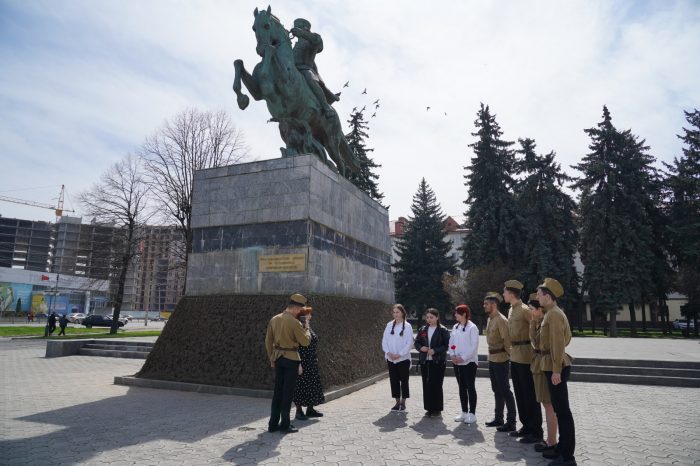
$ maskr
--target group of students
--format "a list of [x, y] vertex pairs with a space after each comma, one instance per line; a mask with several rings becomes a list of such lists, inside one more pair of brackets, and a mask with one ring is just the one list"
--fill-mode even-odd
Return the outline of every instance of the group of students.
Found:
[[[562, 285], [556, 279], [546, 278], [530, 296], [526, 306], [521, 299], [523, 284], [515, 279], [504, 282], [503, 293], [490, 292], [484, 297], [483, 306], [488, 318], [486, 330], [490, 381], [495, 400], [494, 418], [485, 424], [518, 439], [521, 443], [530, 444], [546, 458], [551, 459], [550, 466], [575, 466], [575, 425], [569, 405], [567, 384], [570, 374], [572, 358], [564, 351], [572, 338], [568, 318], [557, 305], [557, 299], [565, 294]], [[382, 345], [388, 367], [392, 397], [396, 400], [393, 411], [406, 411], [406, 400], [410, 397], [409, 382], [412, 349], [419, 351], [425, 417], [440, 416], [443, 409], [443, 382], [448, 356], [452, 363], [459, 390], [461, 411], [455, 418], [456, 422], [475, 423], [477, 398], [475, 379], [478, 363], [479, 330], [471, 320], [469, 307], [463, 303], [454, 309], [455, 324], [451, 332], [439, 323], [439, 311], [431, 308], [426, 311], [426, 325], [420, 328], [414, 338], [413, 329], [406, 319], [406, 311], [400, 303], [393, 307], [393, 320], [388, 323], [383, 334]], [[547, 438], [544, 439], [540, 404], [544, 405], [547, 424]], [[498, 309], [503, 300], [510, 305], [507, 319]], [[516, 431], [516, 405], [522, 427]], [[509, 371], [512, 378], [515, 395], [510, 390]]]

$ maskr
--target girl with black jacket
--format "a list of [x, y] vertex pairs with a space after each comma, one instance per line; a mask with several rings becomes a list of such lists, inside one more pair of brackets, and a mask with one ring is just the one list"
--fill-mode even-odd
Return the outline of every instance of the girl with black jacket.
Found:
[[419, 352], [419, 362], [421, 369], [424, 408], [426, 411], [425, 416], [440, 416], [443, 409], [443, 383], [446, 365], [446, 358], [449, 345], [450, 333], [439, 321], [439, 312], [433, 308], [429, 308], [426, 314], [427, 325], [419, 329], [414, 346]]

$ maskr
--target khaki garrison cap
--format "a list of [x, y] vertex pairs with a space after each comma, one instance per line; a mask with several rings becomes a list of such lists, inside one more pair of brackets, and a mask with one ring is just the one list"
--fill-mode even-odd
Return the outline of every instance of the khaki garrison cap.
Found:
[[560, 282], [555, 279], [551, 278], [545, 278], [543, 283], [538, 286], [538, 288], [545, 288], [552, 292], [556, 298], [560, 297], [564, 294], [564, 290]]
[[529, 296], [529, 301], [536, 301], [538, 300], [536, 291], [535, 293], [531, 293]]
[[487, 293], [484, 299], [494, 299], [498, 301], [499, 303], [503, 301], [503, 299], [501, 295], [497, 292], [492, 292], [488, 292]]
[[303, 306], [305, 306], [307, 302], [307, 300], [303, 295], [296, 293], [292, 295], [289, 298], [291, 302], [299, 304]]
[[522, 290], [524, 286], [522, 283], [517, 280], [509, 280], [504, 283], [505, 288], [514, 288], [520, 290]]

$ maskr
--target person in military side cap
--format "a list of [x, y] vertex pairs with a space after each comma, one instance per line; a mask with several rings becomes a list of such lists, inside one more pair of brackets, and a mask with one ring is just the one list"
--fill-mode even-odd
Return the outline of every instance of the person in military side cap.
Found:
[[[486, 329], [486, 335], [488, 348], [489, 374], [495, 398], [495, 404], [494, 419], [484, 424], [489, 427], [497, 427], [497, 431], [506, 432], [515, 431], [515, 421], [516, 411], [514, 398], [509, 386], [509, 367], [508, 362], [511, 349], [511, 342], [508, 327], [508, 321], [498, 308], [503, 299], [498, 292], [488, 292], [484, 298], [483, 305], [485, 312], [489, 317]], [[507, 415], [505, 424], [503, 419], [504, 409], [504, 404], [507, 409]]]
[[532, 293], [529, 297], [528, 306], [531, 312], [531, 320], [529, 329], [531, 344], [534, 354], [531, 366], [531, 370], [535, 388], [536, 400], [543, 405], [546, 417], [547, 429], [547, 439], [539, 443], [535, 443], [534, 450], [544, 454], [545, 450], [551, 450], [549, 454], [553, 453], [557, 442], [557, 433], [558, 427], [556, 414], [553, 409], [551, 402], [551, 398], [546, 377], [541, 368], [541, 326], [544, 316], [544, 310], [537, 298], [537, 293]]
[[300, 356], [298, 350], [299, 346], [308, 346], [310, 342], [310, 333], [308, 327], [304, 327], [299, 320], [299, 316], [308, 301], [302, 294], [292, 294], [289, 299], [286, 309], [272, 318], [268, 325], [265, 341], [265, 345], [271, 366], [275, 371], [275, 378], [274, 393], [271, 405], [271, 415], [268, 426], [268, 432], [293, 433], [299, 431], [290, 422], [290, 411], [300, 367]]
[[543, 456], [553, 459], [549, 466], [573, 466], [577, 464], [574, 456], [575, 446], [575, 426], [569, 403], [567, 382], [570, 376], [571, 358], [564, 350], [570, 342], [572, 335], [567, 317], [557, 304], [557, 300], [565, 293], [562, 285], [554, 278], [545, 278], [542, 284], [538, 286], [537, 295], [538, 301], [544, 309], [545, 313], [540, 332], [541, 367], [546, 376], [553, 407], [557, 417], [559, 432], [559, 442], [553, 451], [544, 450]]
[[536, 399], [534, 383], [530, 367], [533, 357], [533, 352], [529, 332], [530, 321], [531, 317], [529, 308], [523, 305], [520, 297], [524, 285], [517, 280], [509, 280], [504, 283], [503, 296], [506, 303], [510, 304], [508, 315], [508, 327], [512, 345], [510, 356], [510, 369], [517, 408], [522, 428], [509, 434], [514, 437], [520, 437], [520, 443], [536, 443], [542, 440], [543, 435], [541, 407]]

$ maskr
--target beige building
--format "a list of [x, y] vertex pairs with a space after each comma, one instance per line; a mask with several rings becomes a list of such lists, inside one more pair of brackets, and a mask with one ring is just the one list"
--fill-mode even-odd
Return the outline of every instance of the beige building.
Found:
[[130, 303], [132, 311], [146, 311], [151, 312], [172, 311], [183, 294], [185, 277], [185, 268], [182, 256], [184, 249], [184, 240], [182, 234], [173, 227], [161, 226], [148, 226], [144, 232], [141, 240], [138, 245], [138, 254], [130, 271], [128, 281]]

